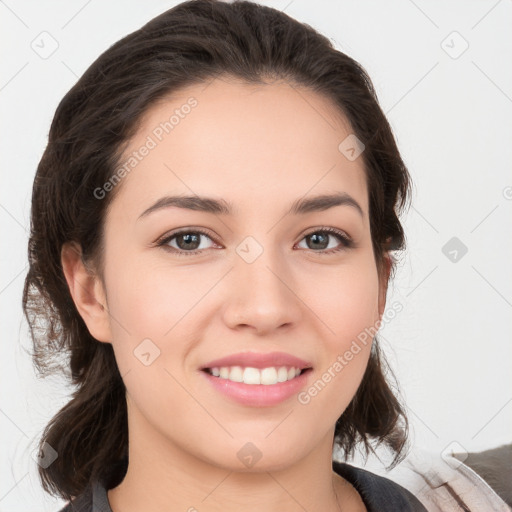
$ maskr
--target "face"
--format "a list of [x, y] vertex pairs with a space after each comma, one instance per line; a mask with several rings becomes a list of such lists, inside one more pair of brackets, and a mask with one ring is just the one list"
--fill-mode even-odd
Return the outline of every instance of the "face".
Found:
[[[109, 317], [102, 328], [98, 319], [86, 319], [90, 330], [99, 340], [111, 343], [126, 387], [131, 435], [141, 449], [187, 454], [214, 465], [241, 470], [240, 449], [262, 454], [257, 469], [277, 468], [298, 460], [327, 440], [331, 449], [334, 424], [354, 396], [367, 364], [371, 343], [354, 345], [360, 334], [377, 323], [383, 311], [386, 287], [380, 286], [370, 236], [367, 187], [362, 158], [349, 159], [337, 148], [352, 131], [331, 102], [311, 91], [281, 83], [254, 86], [219, 78], [210, 83], [188, 87], [150, 109], [126, 150], [122, 164], [137, 150], [137, 163], [124, 175], [106, 216], [103, 290]], [[267, 386], [257, 397], [250, 384], [233, 384], [231, 396], [224, 391], [233, 383], [208, 375], [201, 369], [216, 359], [245, 352], [260, 354], [279, 352], [302, 359], [309, 368], [294, 381]], [[182, 208], [174, 202], [159, 201], [168, 196], [189, 196], [216, 199], [231, 212]], [[298, 201], [336, 193], [346, 198], [332, 207], [291, 209]], [[276, 371], [290, 363], [277, 361]]]

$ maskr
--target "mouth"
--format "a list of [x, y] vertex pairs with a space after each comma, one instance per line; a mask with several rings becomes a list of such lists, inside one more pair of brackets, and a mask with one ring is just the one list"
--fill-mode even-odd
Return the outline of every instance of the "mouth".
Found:
[[301, 368], [292, 366], [266, 367], [262, 368], [234, 366], [224, 366], [220, 367], [203, 368], [202, 371], [213, 377], [223, 380], [251, 385], [264, 385], [269, 386], [293, 380], [312, 370], [312, 367]]
[[201, 368], [201, 373], [212, 388], [228, 399], [246, 407], [273, 407], [293, 398], [298, 393], [308, 385], [313, 368], [288, 365], [283, 363], [277, 366], [271, 366], [267, 363], [261, 367], [232, 365], [233, 366], [209, 366]]

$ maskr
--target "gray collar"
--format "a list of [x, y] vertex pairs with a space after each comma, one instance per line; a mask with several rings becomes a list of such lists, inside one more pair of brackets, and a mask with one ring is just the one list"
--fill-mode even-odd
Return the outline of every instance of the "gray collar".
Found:
[[106, 488], [99, 482], [95, 482], [92, 487], [92, 512], [112, 512], [108, 499], [107, 492]]

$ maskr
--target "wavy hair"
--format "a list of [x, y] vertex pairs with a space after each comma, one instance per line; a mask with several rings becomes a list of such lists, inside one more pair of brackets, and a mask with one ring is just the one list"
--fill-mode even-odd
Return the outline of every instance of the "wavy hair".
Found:
[[[391, 278], [397, 261], [388, 251], [405, 249], [405, 236], [399, 218], [410, 194], [410, 177], [398, 150], [392, 131], [381, 108], [369, 76], [360, 64], [334, 47], [328, 38], [276, 9], [246, 1], [192, 0], [176, 5], [109, 47], [85, 72], [59, 103], [52, 121], [47, 145], [37, 168], [32, 191], [31, 228], [28, 246], [29, 270], [25, 280], [22, 302], [32, 338], [34, 366], [43, 375], [62, 370], [68, 375], [74, 388], [70, 401], [50, 420], [38, 444], [42, 448], [46, 442], [58, 452], [58, 457], [49, 467], [38, 467], [42, 485], [47, 492], [68, 500], [84, 492], [94, 480], [107, 480], [110, 469], [127, 457], [128, 433], [125, 388], [110, 344], [96, 341], [89, 332], [70, 295], [61, 264], [61, 248], [65, 242], [76, 241], [82, 248], [83, 260], [101, 270], [105, 213], [119, 186], [99, 201], [92, 192], [113, 177], [123, 150], [140, 125], [144, 113], [158, 101], [183, 88], [221, 76], [230, 76], [257, 85], [276, 78], [307, 88], [329, 99], [349, 122], [354, 134], [365, 144], [363, 159], [368, 187], [371, 238], [376, 264], [381, 276], [386, 256], [391, 255]], [[387, 445], [395, 454], [392, 466], [402, 459], [407, 444], [408, 424], [403, 406], [388, 380], [390, 371], [375, 337], [367, 367], [355, 396], [336, 423], [334, 441], [348, 458], [361, 442], [368, 454], [375, 443]]]

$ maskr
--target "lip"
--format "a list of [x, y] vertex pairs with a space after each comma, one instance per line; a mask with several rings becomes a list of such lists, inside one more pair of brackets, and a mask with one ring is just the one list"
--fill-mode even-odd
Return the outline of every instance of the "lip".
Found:
[[216, 367], [229, 367], [233, 366], [250, 367], [261, 369], [269, 367], [280, 367], [282, 366], [298, 368], [302, 370], [308, 368], [312, 368], [312, 364], [297, 357], [283, 352], [260, 353], [252, 352], [242, 352], [244, 353], [233, 354], [226, 357], [211, 361], [201, 367], [200, 370], [210, 369]]
[[289, 381], [268, 385], [246, 384], [242, 382], [235, 382], [211, 375], [205, 371], [200, 372], [214, 388], [236, 402], [243, 405], [255, 407], [268, 407], [276, 405], [299, 393], [306, 385], [313, 371], [310, 367], [298, 376]]

